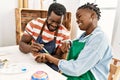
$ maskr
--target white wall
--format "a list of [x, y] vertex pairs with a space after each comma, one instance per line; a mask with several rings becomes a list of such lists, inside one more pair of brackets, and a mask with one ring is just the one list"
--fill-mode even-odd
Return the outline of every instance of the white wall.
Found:
[[112, 45], [114, 54], [114, 58], [115, 57], [120, 59], [120, 14], [119, 16], [120, 12], [120, 7], [119, 3], [120, 5], [120, 0], [118, 0], [118, 5], [116, 13], [115, 21], [114, 28], [113, 33], [114, 31], [112, 39]]
[[[15, 45], [16, 43], [16, 31], [15, 16], [15, 8], [19, 7], [18, 6], [18, 0], [2, 0], [0, 3], [1, 7], [0, 8], [1, 12], [0, 13], [0, 46], [4, 46]], [[75, 16], [76, 10], [79, 6], [80, 2], [81, 4], [80, 0], [57, 0], [58, 3], [60, 3], [64, 4], [67, 9], [67, 11], [71, 12], [72, 14], [72, 29], [71, 33], [72, 37], [73, 40], [76, 36], [75, 36], [77, 33], [76, 29], [78, 29], [76, 22], [76, 18]], [[117, 14], [115, 24], [114, 26], [117, 28], [113, 29], [115, 30], [113, 31], [117, 33], [114, 33], [113, 38], [112, 42], [113, 46], [113, 48], [117, 48], [119, 45], [120, 47], [120, 39], [119, 39], [120, 37], [117, 35], [115, 35], [120, 33], [118, 33], [119, 31], [117, 30], [120, 30], [120, 29], [118, 29], [120, 27], [116, 27], [120, 25], [120, 21], [118, 21], [119, 17], [118, 15], [120, 14], [120, 4], [117, 10]], [[41, 9], [40, 2], [40, 0], [29, 0], [29, 8], [34, 9]], [[43, 9], [47, 10], [49, 6], [53, 1], [54, 0], [43, 0]], [[119, 51], [119, 54], [120, 52], [119, 49], [116, 50]], [[118, 5], [120, 2], [120, 1], [118, 0], [119, 1]], [[82, 33], [80, 32], [79, 32], [80, 34]], [[116, 42], [116, 39], [118, 41]], [[114, 42], [113, 40], [115, 40]], [[115, 42], [117, 43], [113, 43]]]
[[15, 45], [16, 40], [14, 39], [16, 39], [15, 34], [16, 33], [15, 30], [15, 9], [17, 6], [17, 0], [2, 0], [0, 3], [0, 7], [1, 5], [0, 10], [1, 10], [0, 13], [0, 46], [13, 45]]
[[[57, 2], [64, 4], [67, 9], [67, 11], [72, 13], [71, 23], [72, 21], [71, 28], [72, 26], [71, 30], [72, 28], [71, 33], [71, 39], [73, 39], [77, 37], [78, 32], [75, 30], [78, 30], [79, 29], [77, 24], [76, 21], [76, 11], [79, 6], [80, 6], [80, 0], [57, 0]], [[83, 32], [79, 30], [80, 35], [81, 33]]]

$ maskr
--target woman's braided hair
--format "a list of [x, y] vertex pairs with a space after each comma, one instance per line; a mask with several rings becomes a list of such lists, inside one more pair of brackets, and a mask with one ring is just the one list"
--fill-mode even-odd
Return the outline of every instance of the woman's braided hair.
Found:
[[100, 13], [101, 13], [99, 8], [98, 8], [96, 4], [92, 3], [90, 3], [92, 4], [89, 3], [85, 4], [78, 8], [79, 9], [89, 9], [95, 12], [97, 15], [98, 20], [99, 20], [101, 16]]

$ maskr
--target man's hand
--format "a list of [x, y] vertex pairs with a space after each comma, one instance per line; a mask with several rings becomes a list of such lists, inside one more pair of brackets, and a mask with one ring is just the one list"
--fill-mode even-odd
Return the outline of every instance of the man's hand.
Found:
[[44, 45], [42, 44], [38, 44], [40, 43], [33, 42], [31, 45], [30, 49], [31, 51], [29, 52], [34, 53], [36, 53], [40, 51], [38, 50], [42, 50]]

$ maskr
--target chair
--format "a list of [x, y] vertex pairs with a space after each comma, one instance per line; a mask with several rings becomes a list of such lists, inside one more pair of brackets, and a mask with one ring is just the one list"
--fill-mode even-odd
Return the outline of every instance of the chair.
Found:
[[118, 59], [113, 58], [113, 64], [110, 64], [110, 72], [108, 78], [108, 80], [120, 80], [120, 65], [117, 64], [120, 63], [120, 60]]

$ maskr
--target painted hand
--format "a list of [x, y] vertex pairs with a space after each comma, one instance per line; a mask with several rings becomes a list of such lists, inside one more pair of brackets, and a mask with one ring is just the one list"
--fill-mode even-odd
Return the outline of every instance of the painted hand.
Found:
[[47, 59], [45, 57], [46, 54], [45, 53], [41, 53], [38, 55], [37, 56], [35, 59], [35, 61], [39, 63], [43, 63], [47, 62]]
[[70, 43], [68, 42], [62, 42], [61, 51], [64, 53], [68, 53], [70, 47]]

